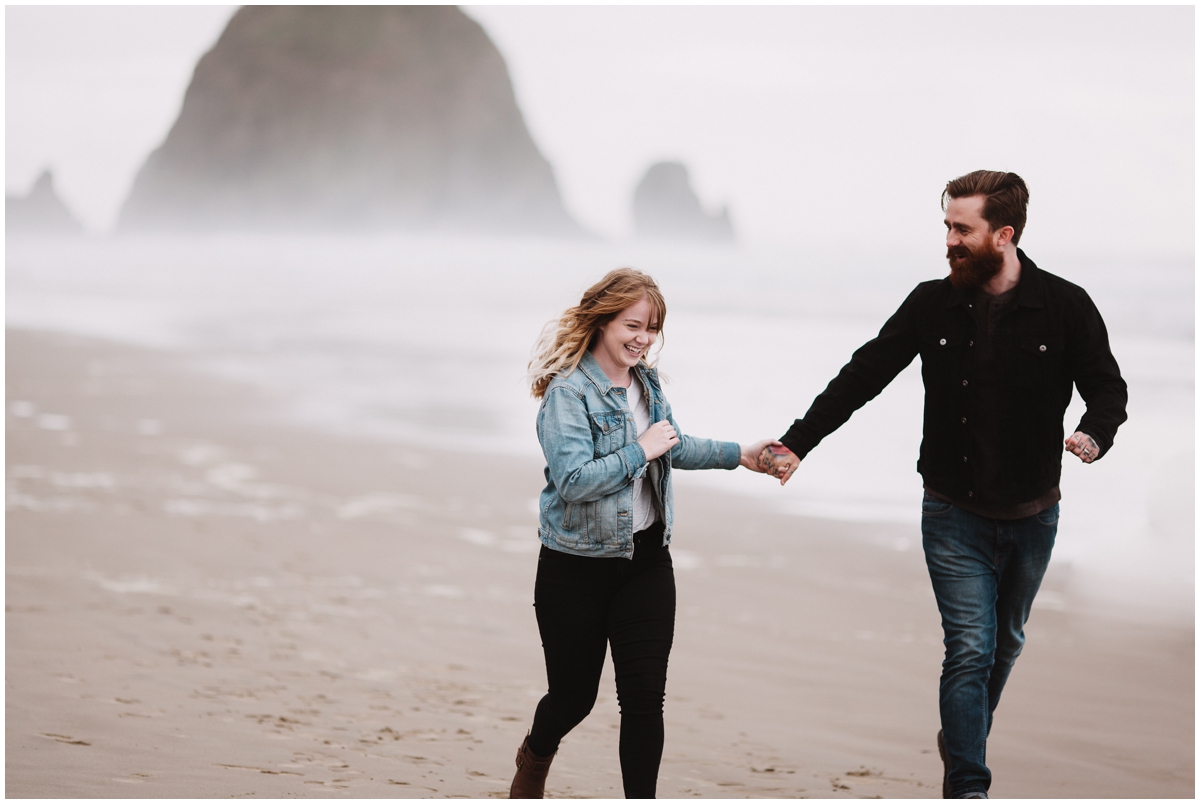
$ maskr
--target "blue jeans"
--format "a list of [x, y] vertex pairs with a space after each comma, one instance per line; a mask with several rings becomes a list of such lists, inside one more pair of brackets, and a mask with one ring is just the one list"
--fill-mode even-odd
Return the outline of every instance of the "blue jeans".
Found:
[[946, 651], [940, 683], [939, 707], [948, 761], [951, 798], [974, 792], [987, 792], [992, 778], [986, 763], [986, 742], [1000, 695], [1024, 643], [1023, 628], [1049, 562], [1056, 534], [1059, 512], [1057, 504], [1033, 516], [1017, 520], [995, 520], [982, 517], [925, 494], [922, 506], [922, 534], [926, 561], [942, 621]]

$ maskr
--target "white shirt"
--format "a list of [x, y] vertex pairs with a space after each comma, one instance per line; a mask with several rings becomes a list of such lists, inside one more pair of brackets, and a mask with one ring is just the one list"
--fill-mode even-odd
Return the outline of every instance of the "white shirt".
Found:
[[[651, 486], [644, 482], [649, 476], [649, 471], [643, 477], [633, 479], [633, 531], [637, 532], [648, 528], [658, 519], [658, 515]], [[651, 419], [647, 396], [635, 372], [631, 372], [631, 381], [627, 390], [627, 399], [634, 418], [637, 438], [640, 438], [650, 426]]]

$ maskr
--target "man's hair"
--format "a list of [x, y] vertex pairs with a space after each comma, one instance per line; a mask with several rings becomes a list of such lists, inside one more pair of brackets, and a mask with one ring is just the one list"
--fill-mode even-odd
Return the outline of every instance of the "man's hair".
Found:
[[942, 209], [945, 210], [948, 200], [974, 196], [984, 196], [982, 215], [993, 231], [1009, 225], [1015, 230], [1011, 241], [1014, 246], [1018, 244], [1025, 225], [1029, 191], [1023, 179], [1015, 173], [998, 171], [977, 170], [949, 181], [942, 195]]

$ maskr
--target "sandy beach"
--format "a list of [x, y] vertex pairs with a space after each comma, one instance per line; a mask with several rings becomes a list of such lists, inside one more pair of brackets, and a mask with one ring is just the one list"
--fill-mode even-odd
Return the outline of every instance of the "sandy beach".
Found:
[[[505, 797], [515, 754], [545, 686], [532, 600], [537, 548], [535, 503], [543, 479], [538, 461], [345, 438], [279, 424], [276, 398], [192, 371], [185, 356], [70, 336], [7, 330], [6, 793], [12, 797]], [[903, 526], [850, 524], [771, 513], [742, 497], [680, 483], [674, 547], [680, 606], [668, 685], [660, 797], [938, 797], [942, 770], [934, 744], [942, 633], [920, 550], [894, 547], [918, 536]], [[1052, 563], [988, 744], [994, 797], [1193, 797], [1194, 793], [1194, 623], [1192, 617], [1139, 619], [1094, 607]], [[609, 668], [594, 713], [565, 740], [548, 779], [550, 797], [619, 797], [616, 703]]]

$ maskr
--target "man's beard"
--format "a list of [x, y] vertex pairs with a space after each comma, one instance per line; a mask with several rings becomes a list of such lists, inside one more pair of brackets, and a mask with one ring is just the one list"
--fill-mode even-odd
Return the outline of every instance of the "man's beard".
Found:
[[947, 253], [950, 269], [950, 281], [956, 289], [963, 290], [981, 287], [989, 282], [1000, 270], [1004, 263], [1004, 254], [996, 250], [990, 240], [985, 240], [975, 252], [965, 246], [949, 247]]

